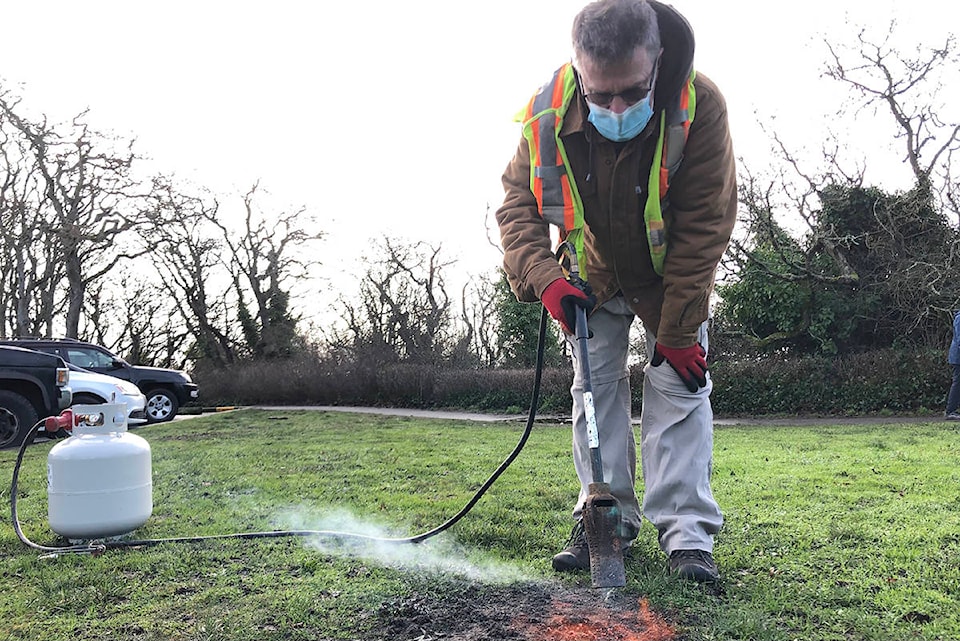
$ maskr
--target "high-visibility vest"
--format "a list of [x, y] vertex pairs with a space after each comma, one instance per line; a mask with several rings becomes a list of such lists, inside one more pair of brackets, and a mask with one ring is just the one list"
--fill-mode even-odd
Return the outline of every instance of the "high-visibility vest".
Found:
[[[582, 276], [586, 280], [583, 240], [584, 215], [583, 206], [572, 170], [560, 137], [563, 121], [576, 89], [575, 73], [571, 64], [567, 63], [558, 69], [550, 80], [533, 97], [525, 110], [517, 116], [523, 126], [523, 134], [529, 144], [531, 173], [530, 188], [536, 198], [541, 216], [549, 223], [558, 226], [562, 239], [575, 245]], [[695, 71], [691, 71], [687, 82], [672, 105], [660, 112], [660, 127], [647, 187], [648, 194], [644, 209], [644, 218], [652, 264], [657, 274], [662, 275], [667, 242], [662, 213], [668, 206], [667, 194], [671, 180], [681, 163], [684, 148], [695, 113], [696, 95], [694, 87]], [[637, 185], [637, 193], [642, 193], [642, 187]]]

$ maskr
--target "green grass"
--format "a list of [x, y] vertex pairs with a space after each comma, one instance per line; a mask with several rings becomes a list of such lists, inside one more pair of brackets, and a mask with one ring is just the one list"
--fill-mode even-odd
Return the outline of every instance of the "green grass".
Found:
[[[633, 558], [627, 562], [628, 594], [647, 597], [652, 608], [676, 625], [683, 640], [951, 640], [960, 636], [960, 433], [951, 423], [800, 427], [721, 427], [715, 434], [714, 490], [727, 518], [714, 550], [725, 580], [714, 590], [667, 577], [653, 528], [645, 523]], [[323, 539], [222, 540], [109, 551], [100, 556], [65, 556], [43, 559], [19, 542], [9, 522], [9, 483], [15, 451], [0, 452], [0, 494], [4, 511], [0, 528], [0, 639], [243, 640], [387, 639], [381, 615], [387, 604], [427, 598], [440, 601], [474, 587], [556, 582], [567, 588], [590, 591], [588, 576], [554, 576], [548, 561], [569, 532], [569, 511], [576, 494], [567, 426], [537, 425], [523, 453], [467, 517], [449, 531], [421, 546], [350, 546]], [[396, 418], [337, 413], [240, 411], [140, 429], [153, 449], [154, 513], [136, 533], [137, 539], [284, 529], [340, 529], [400, 537], [428, 530], [457, 512], [515, 444], [523, 426]], [[40, 544], [59, 543], [46, 524], [46, 456], [52, 444], [38, 443], [29, 448], [20, 479], [19, 514], [28, 538]]]

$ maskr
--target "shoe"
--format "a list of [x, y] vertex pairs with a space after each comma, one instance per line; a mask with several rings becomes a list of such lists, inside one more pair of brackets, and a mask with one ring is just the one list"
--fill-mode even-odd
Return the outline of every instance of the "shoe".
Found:
[[590, 569], [590, 559], [585, 530], [582, 520], [578, 520], [574, 526], [565, 549], [553, 557], [552, 564], [555, 571], [565, 572]]
[[945, 415], [945, 420], [952, 421], [960, 421], [960, 413], [956, 412], [951, 412], [946, 414]]
[[682, 578], [702, 583], [710, 583], [719, 580], [719, 572], [716, 564], [710, 552], [693, 549], [676, 550], [671, 553], [669, 559], [669, 570]]

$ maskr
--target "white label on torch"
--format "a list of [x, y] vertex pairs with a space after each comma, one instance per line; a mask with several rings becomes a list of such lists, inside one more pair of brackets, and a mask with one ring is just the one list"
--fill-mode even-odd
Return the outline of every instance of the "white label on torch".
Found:
[[587, 429], [588, 443], [589, 447], [594, 449], [599, 447], [599, 442], [598, 429], [595, 412], [594, 402], [592, 392], [584, 392], [583, 396], [584, 402], [584, 409], [587, 425]]

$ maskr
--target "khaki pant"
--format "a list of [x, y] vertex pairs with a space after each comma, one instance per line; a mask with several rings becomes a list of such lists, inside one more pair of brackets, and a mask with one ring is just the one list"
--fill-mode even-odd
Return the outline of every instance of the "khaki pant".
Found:
[[[710, 488], [713, 440], [713, 414], [709, 399], [713, 384], [709, 377], [706, 387], [691, 394], [668, 362], [656, 367], [645, 365], [641, 422], [641, 455], [644, 486], [642, 513], [658, 530], [660, 547], [668, 554], [677, 549], [698, 549], [712, 552], [714, 536], [722, 525], [723, 517]], [[627, 359], [630, 327], [635, 317], [622, 297], [615, 297], [592, 314], [588, 323], [593, 335], [587, 342], [604, 477], [622, 508], [622, 539], [631, 540], [637, 536], [641, 522], [641, 512], [635, 488], [636, 472], [635, 438], [631, 420], [631, 399]], [[573, 402], [573, 451], [575, 468], [581, 483], [580, 495], [573, 514], [578, 519], [592, 475], [583, 408], [582, 379], [576, 338], [568, 336], [574, 367], [574, 379], [571, 391]], [[647, 331], [647, 354], [652, 357], [656, 337]], [[707, 328], [705, 322], [700, 331], [700, 343], [708, 349]]]

